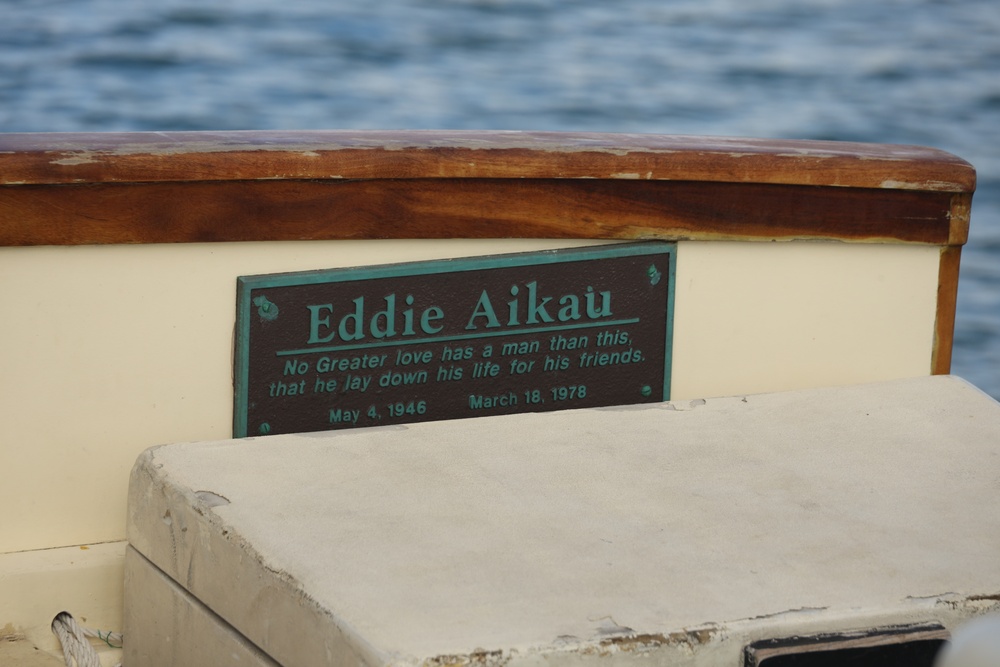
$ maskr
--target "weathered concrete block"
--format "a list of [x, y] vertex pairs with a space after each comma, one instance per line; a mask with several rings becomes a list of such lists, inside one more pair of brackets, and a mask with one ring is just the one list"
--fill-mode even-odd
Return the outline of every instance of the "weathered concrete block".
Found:
[[[126, 582], [126, 665], [189, 664], [172, 649], [180, 639], [162, 618], [199, 617], [199, 623], [183, 622], [186, 643], [229, 632], [225, 645], [244, 647], [246, 663], [290, 666], [491, 663], [738, 664], [745, 644], [767, 638], [932, 623], [948, 626], [998, 606], [1000, 535], [1000, 404], [956, 377], [928, 377], [877, 384], [631, 407], [619, 407], [157, 447], [143, 453], [132, 472], [128, 518], [131, 578]], [[147, 603], [143, 588], [161, 574], [155, 604]]]

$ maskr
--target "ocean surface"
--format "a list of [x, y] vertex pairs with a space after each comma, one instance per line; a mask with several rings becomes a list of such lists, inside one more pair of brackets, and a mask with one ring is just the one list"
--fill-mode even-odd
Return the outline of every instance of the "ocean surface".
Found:
[[370, 128], [503, 129], [662, 133], [843, 140], [927, 145], [953, 152], [977, 166], [980, 182], [974, 199], [971, 238], [963, 253], [953, 370], [1000, 399], [1000, 1], [986, 0], [386, 0], [375, 2], [332, 0], [128, 0], [0, 0], [0, 131], [83, 131]]

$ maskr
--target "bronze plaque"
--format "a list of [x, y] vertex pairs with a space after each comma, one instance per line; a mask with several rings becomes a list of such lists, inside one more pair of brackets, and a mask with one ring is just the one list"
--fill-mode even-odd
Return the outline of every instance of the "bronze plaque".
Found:
[[563, 409], [662, 401], [669, 398], [675, 245], [651, 242], [530, 253], [244, 277], [238, 279], [235, 373], [234, 437], [324, 430]]

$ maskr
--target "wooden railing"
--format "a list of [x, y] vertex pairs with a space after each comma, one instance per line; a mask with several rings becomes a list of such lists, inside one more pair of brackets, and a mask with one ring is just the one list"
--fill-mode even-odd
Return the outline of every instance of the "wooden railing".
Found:
[[640, 135], [515, 132], [467, 132], [295, 131], [0, 135], [0, 246], [421, 238], [558, 238], [778, 241], [805, 239], [869, 243], [917, 243], [942, 247], [933, 372], [946, 374], [950, 367], [960, 249], [967, 239], [975, 172], [969, 163], [942, 151], [922, 147], [832, 142]]

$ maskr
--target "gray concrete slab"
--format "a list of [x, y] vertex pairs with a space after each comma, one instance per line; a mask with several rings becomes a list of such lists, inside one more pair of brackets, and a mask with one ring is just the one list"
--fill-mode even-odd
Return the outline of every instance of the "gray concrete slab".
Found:
[[[133, 471], [129, 497], [128, 540], [138, 553], [280, 665], [435, 664], [469, 661], [554, 664], [607, 659], [623, 664], [655, 658], [667, 664], [735, 664], [745, 642], [768, 637], [926, 622], [949, 624], [997, 606], [1000, 595], [1000, 404], [956, 377], [928, 377], [879, 384], [631, 407], [620, 407], [157, 447], [142, 454]], [[133, 641], [156, 639], [141, 629], [141, 591], [126, 589], [126, 659]]]

